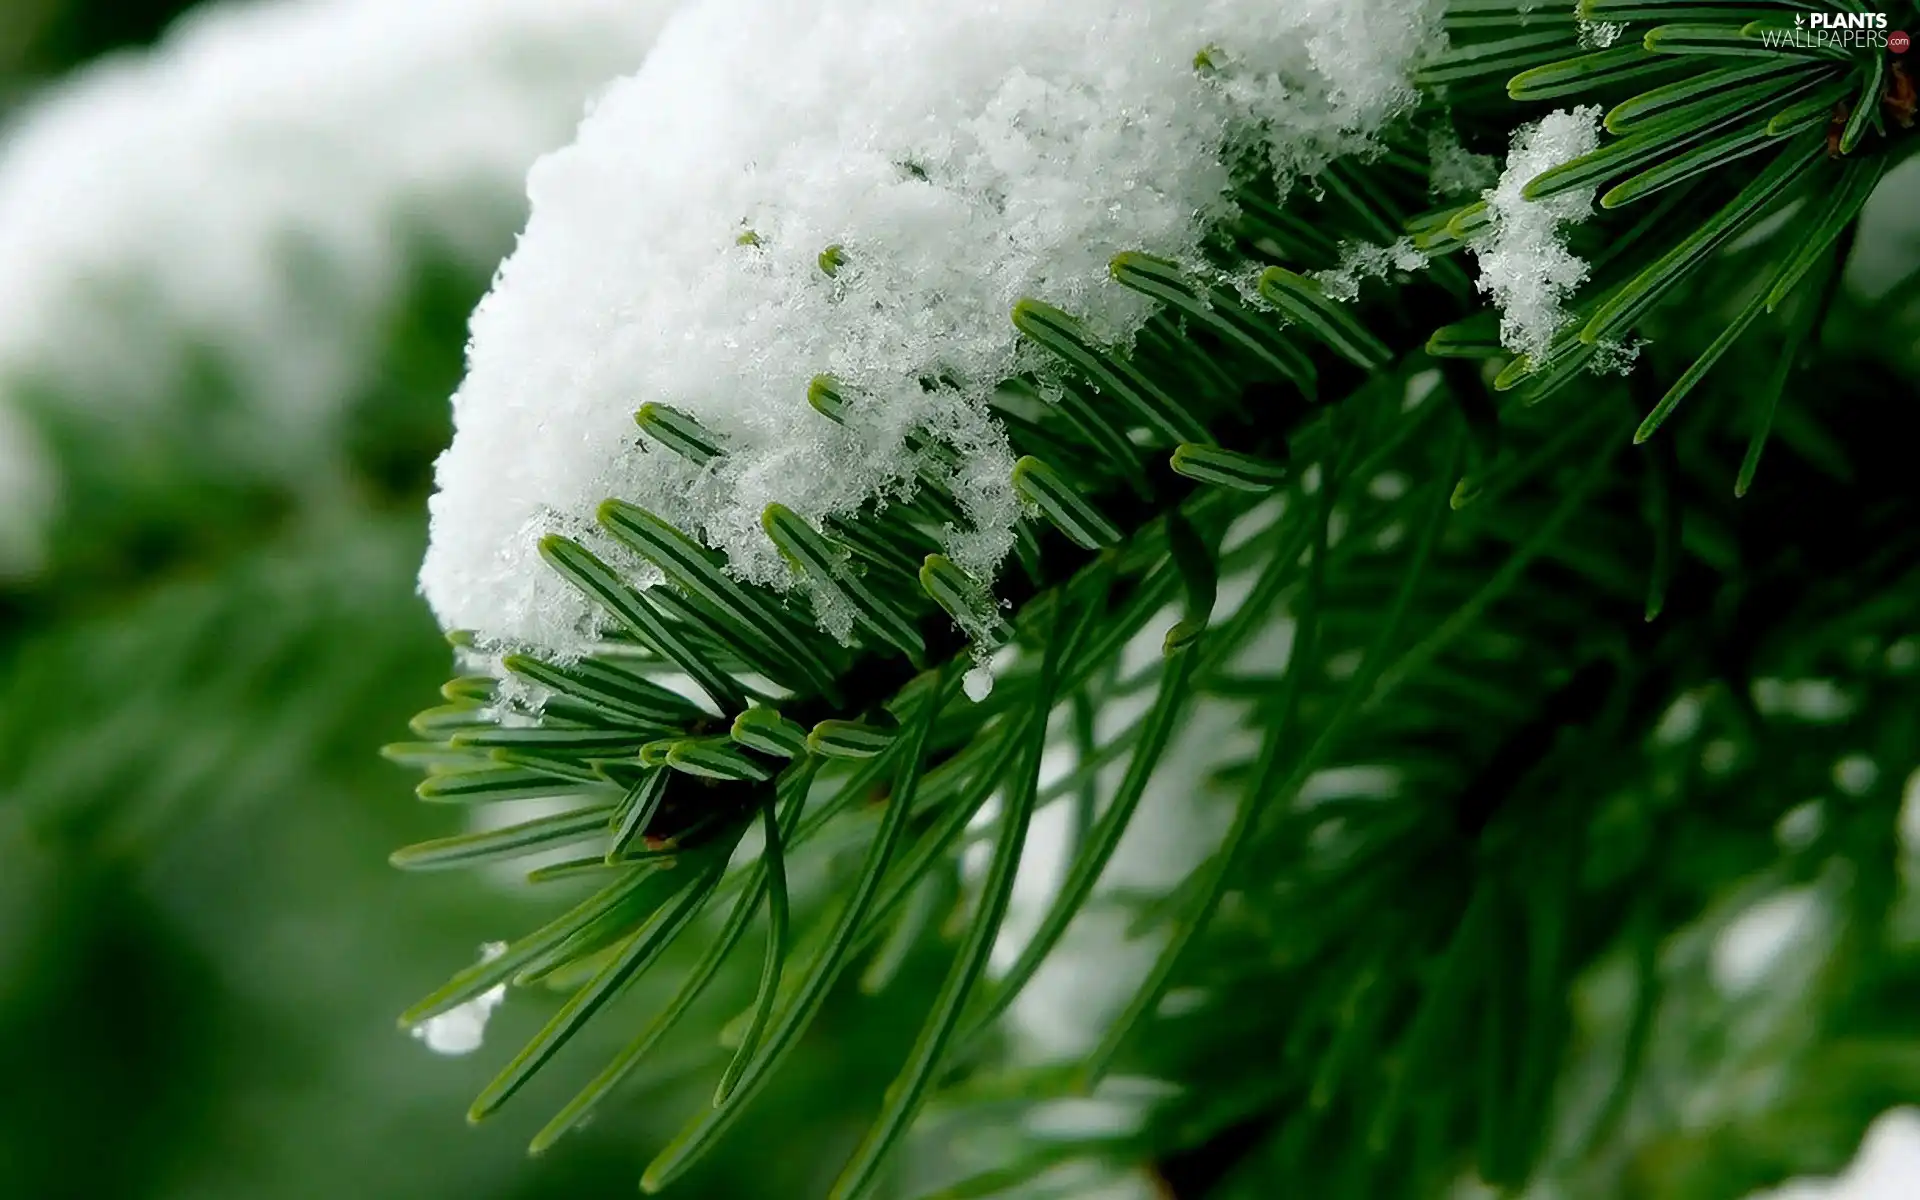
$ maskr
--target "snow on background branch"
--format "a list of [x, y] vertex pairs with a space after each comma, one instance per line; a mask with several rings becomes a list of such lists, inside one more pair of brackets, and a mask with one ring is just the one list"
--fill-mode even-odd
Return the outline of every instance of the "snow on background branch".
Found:
[[[536, 538], [550, 531], [579, 536], [619, 559], [591, 530], [593, 507], [612, 495], [652, 508], [725, 550], [739, 575], [779, 586], [786, 571], [758, 526], [763, 507], [775, 499], [814, 519], [903, 488], [914, 468], [904, 434], [924, 427], [964, 452], [951, 485], [972, 527], [949, 533], [955, 559], [990, 576], [1009, 548], [1016, 513], [1004, 436], [986, 412], [989, 393], [1022, 363], [1008, 310], [1027, 294], [1079, 313], [1108, 338], [1126, 338], [1147, 314], [1142, 300], [1105, 279], [1112, 254], [1130, 248], [1191, 260], [1209, 221], [1222, 214], [1232, 150], [1263, 150], [1286, 179], [1355, 148], [1412, 99], [1406, 80], [1415, 57], [1439, 43], [1430, 0], [1168, 0], [981, 6], [938, 0], [697, 0], [672, 20], [644, 68], [609, 91], [572, 144], [534, 168], [529, 226], [474, 320], [469, 375], [455, 399], [456, 441], [440, 462], [423, 590], [445, 625], [562, 651], [582, 649], [595, 631], [585, 602], [537, 560]], [[730, 442], [731, 454], [702, 468], [643, 446], [631, 416], [648, 400], [682, 407]], [[805, 401], [810, 378], [834, 374], [853, 395], [847, 427], [822, 420]], [[837, 244], [846, 262], [830, 277], [817, 256]], [[1195, 70], [1204, 48], [1216, 71]]]
[[[519, 196], [526, 167], [540, 152], [562, 143], [601, 84], [641, 62], [670, 4], [659, 0], [276, 0], [203, 9], [183, 20], [156, 50], [101, 61], [45, 93], [0, 141], [0, 422], [27, 387], [111, 413], [116, 421], [174, 420], [195, 352], [214, 351], [247, 400], [226, 437], [289, 477], [312, 465], [332, 439], [330, 425], [363, 377], [424, 248], [453, 256], [483, 274], [524, 212]], [[1, 463], [0, 571], [30, 567], [38, 523], [17, 516], [50, 508], [49, 484], [23, 429], [5, 429]]]

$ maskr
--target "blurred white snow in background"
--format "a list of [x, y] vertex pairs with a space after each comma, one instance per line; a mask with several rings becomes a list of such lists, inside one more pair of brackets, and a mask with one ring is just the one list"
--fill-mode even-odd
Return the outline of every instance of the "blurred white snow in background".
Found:
[[[273, 0], [201, 8], [180, 21], [153, 51], [117, 54], [73, 74], [18, 111], [0, 138], [0, 413], [20, 406], [27, 391], [105, 410], [120, 422], [188, 421], [176, 409], [195, 385], [195, 355], [211, 354], [238, 385], [240, 403], [213, 416], [205, 436], [260, 458], [263, 472], [324, 471], [334, 418], [364, 379], [424, 251], [469, 264], [482, 279], [524, 215], [524, 173], [538, 154], [564, 142], [603, 83], [642, 62], [671, 0]], [[32, 454], [25, 436], [0, 427], [0, 513], [15, 513], [36, 494], [46, 510], [46, 473], [6, 463]], [[0, 517], [0, 570], [31, 567], [32, 528]]]
[[1794, 1180], [1778, 1188], [1753, 1194], [1748, 1200], [1909, 1200], [1920, 1195], [1920, 1109], [1905, 1107], [1885, 1111], [1868, 1129], [1852, 1162], [1843, 1173], [1831, 1178]]
[[[504, 1002], [507, 986], [502, 983], [449, 1010], [429, 1018], [412, 1028], [411, 1034], [436, 1053], [447, 1056], [461, 1056], [477, 1050], [483, 1044], [485, 1028], [494, 1009]], [[495, 961], [507, 951], [507, 943], [490, 941], [481, 947], [481, 963]]]

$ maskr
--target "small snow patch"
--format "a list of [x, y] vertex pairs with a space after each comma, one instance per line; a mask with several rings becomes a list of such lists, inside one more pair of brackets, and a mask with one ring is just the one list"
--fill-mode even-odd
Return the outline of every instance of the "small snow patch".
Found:
[[[475, 1051], [483, 1044], [485, 1028], [492, 1012], [505, 1000], [506, 985], [502, 983], [456, 1007], [426, 1020], [413, 1027], [410, 1033], [435, 1053], [448, 1056], [461, 1056]], [[505, 942], [488, 942], [481, 947], [482, 963], [494, 961], [507, 951]]]
[[969, 670], [963, 678], [963, 689], [968, 698], [976, 703], [984, 702], [991, 694], [994, 686], [994, 676], [988, 668], [981, 666]]
[[1470, 152], [1459, 140], [1457, 133], [1450, 125], [1434, 130], [1429, 139], [1430, 179], [1432, 190], [1440, 196], [1475, 195], [1494, 185], [1500, 174], [1499, 162], [1494, 156]]
[[1797, 888], [1776, 893], [1751, 905], [1722, 930], [1712, 947], [1712, 977], [1724, 994], [1746, 993], [1763, 980], [1790, 951], [1814, 936], [1823, 924], [1824, 913], [1817, 895], [1811, 889]]
[[1471, 246], [1481, 268], [1477, 283], [1501, 311], [1501, 344], [1539, 363], [1545, 361], [1554, 337], [1566, 320], [1563, 303], [1588, 276], [1588, 264], [1569, 250], [1563, 239], [1564, 226], [1585, 219], [1592, 211], [1593, 189], [1578, 189], [1535, 201], [1524, 197], [1524, 187], [1541, 173], [1595, 150], [1599, 144], [1600, 107], [1587, 106], [1553, 113], [1515, 132], [1509, 158], [1496, 186], [1484, 193], [1492, 223], [1491, 232]]
[[1428, 262], [1426, 256], [1414, 248], [1410, 239], [1402, 238], [1389, 245], [1355, 244], [1349, 243], [1342, 246], [1340, 264], [1332, 269], [1316, 273], [1313, 277], [1320, 283], [1329, 298], [1344, 302], [1352, 301], [1359, 296], [1361, 284], [1367, 280], [1387, 277], [1391, 271], [1411, 272], [1424, 269]]

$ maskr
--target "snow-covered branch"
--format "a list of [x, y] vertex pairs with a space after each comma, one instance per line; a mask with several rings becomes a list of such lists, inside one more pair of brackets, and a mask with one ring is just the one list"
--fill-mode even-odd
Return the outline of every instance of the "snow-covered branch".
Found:
[[[698, 0], [675, 16], [644, 68], [609, 92], [570, 147], [543, 160], [531, 175], [531, 222], [474, 323], [470, 372], [455, 401], [456, 442], [440, 463], [423, 589], [444, 623], [506, 640], [574, 650], [593, 632], [585, 602], [537, 561], [535, 539], [550, 530], [591, 540], [593, 507], [611, 495], [649, 507], [726, 551], [739, 575], [778, 586], [786, 572], [758, 521], [773, 500], [812, 518], [847, 512], [906, 487], [916, 468], [906, 434], [925, 430], [962, 451], [947, 481], [967, 517], [947, 538], [956, 561], [990, 576], [1009, 548], [1016, 511], [1003, 435], [986, 409], [991, 391], [1023, 365], [1008, 310], [1025, 294], [1076, 312], [1105, 337], [1126, 339], [1146, 315], [1141, 298], [1107, 282], [1108, 260], [1122, 249], [1192, 260], [1208, 223], [1223, 213], [1234, 152], [1264, 153], [1286, 180], [1356, 147], [1412, 99], [1406, 81], [1414, 57], [1435, 44], [1428, 0], [1168, 0], [984, 6], [937, 0]], [[641, 445], [632, 413], [648, 400], [684, 409], [726, 440], [730, 453], [702, 468]], [[808, 382], [822, 373], [838, 378], [852, 398], [844, 427], [809, 411]], [[829, 274], [819, 256], [836, 245], [843, 261]]]

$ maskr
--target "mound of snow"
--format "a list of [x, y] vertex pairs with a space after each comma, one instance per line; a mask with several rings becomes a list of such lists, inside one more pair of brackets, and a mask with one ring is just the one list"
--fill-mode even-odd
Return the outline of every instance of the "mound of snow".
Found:
[[[612, 495], [652, 508], [724, 550], [740, 576], [780, 586], [786, 572], [758, 522], [772, 500], [813, 518], [850, 511], [906, 486], [916, 468], [905, 435], [925, 429], [963, 452], [950, 482], [968, 522], [948, 535], [957, 562], [990, 576], [1008, 549], [1017, 512], [1004, 436], [986, 410], [990, 390], [1020, 363], [1009, 309], [1030, 294], [1082, 315], [1105, 338], [1127, 338], [1147, 314], [1141, 299], [1106, 280], [1110, 256], [1128, 248], [1189, 260], [1227, 202], [1227, 162], [1237, 150], [1263, 150], [1285, 180], [1354, 148], [1412, 99], [1405, 80], [1416, 55], [1437, 43], [1431, 0], [1055, 0], [1047, 4], [958, 5], [947, 0], [695, 0], [672, 20], [643, 69], [608, 92], [571, 146], [541, 161], [530, 178], [531, 222], [474, 321], [469, 373], [454, 402], [456, 440], [441, 460], [422, 589], [444, 623], [506, 641], [577, 650], [594, 631], [587, 605], [537, 560], [538, 536], [561, 531], [615, 554], [590, 528], [594, 506]], [[730, 453], [700, 468], [642, 441], [631, 415], [648, 400], [683, 408], [729, 442]], [[833, 374], [852, 396], [844, 428], [810, 411], [808, 381]], [[835, 245], [844, 262], [829, 274], [819, 256]]]

